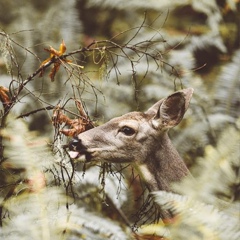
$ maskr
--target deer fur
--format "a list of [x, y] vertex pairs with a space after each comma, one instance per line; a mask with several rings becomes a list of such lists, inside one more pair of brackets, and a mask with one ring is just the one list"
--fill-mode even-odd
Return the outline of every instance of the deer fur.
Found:
[[133, 163], [145, 181], [151, 191], [162, 190], [171, 191], [171, 184], [180, 180], [184, 177], [189, 174], [187, 167], [172, 144], [168, 136], [168, 130], [173, 127], [179, 124], [188, 108], [193, 92], [193, 88], [188, 88], [176, 92], [161, 100], [156, 103], [144, 113], [140, 112], [131, 112], [113, 119], [102, 125], [82, 133], [75, 137], [69, 144], [69, 154], [71, 158], [75, 158], [80, 161], [83, 160], [87, 162], [94, 161], [104, 161], [114, 163]]

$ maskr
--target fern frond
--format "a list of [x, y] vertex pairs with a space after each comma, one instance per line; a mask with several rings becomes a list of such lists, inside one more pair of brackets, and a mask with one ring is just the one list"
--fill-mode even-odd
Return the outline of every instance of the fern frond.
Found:
[[138, 0], [126, 1], [117, 0], [119, 1], [103, 0], [92, 0], [88, 1], [88, 7], [94, 6], [105, 7], [111, 9], [111, 8], [115, 8], [120, 10], [125, 9], [137, 9], [142, 10], [140, 9], [149, 10], [155, 10], [159, 11], [164, 10], [180, 8], [181, 7], [190, 5], [196, 12], [200, 12], [205, 14], [206, 15], [208, 20], [207, 22], [210, 28], [213, 32], [218, 33], [218, 27], [221, 20], [221, 16], [220, 11], [215, 1], [202, 1], [200, 2], [196, 0], [190, 1], [192, 2], [186, 1], [182, 1], [174, 0], [170, 2], [166, 0], [159, 1], [157, 0], [152, 0], [151, 3], [147, 2], [143, 0], [137, 1]]
[[168, 226], [170, 233], [171, 239], [192, 239], [196, 240], [205, 239], [222, 240], [226, 239], [237, 240], [240, 236], [239, 221], [238, 217], [230, 216], [219, 210], [213, 206], [204, 204], [183, 196], [176, 194], [161, 191], [159, 192], [155, 192], [154, 194], [156, 202], [162, 207], [176, 214], [176, 218], [173, 223]]
[[239, 209], [240, 205], [239, 190], [240, 183], [239, 178], [240, 163], [239, 158], [240, 154], [239, 150], [240, 136], [239, 126], [240, 118], [235, 125], [228, 125], [218, 139], [216, 147], [207, 144], [205, 151], [205, 156], [199, 159], [199, 164], [193, 170], [193, 174], [195, 178], [187, 178], [180, 184], [175, 184], [174, 189], [182, 195], [160, 191], [154, 193], [155, 201], [159, 204], [161, 208], [172, 212], [175, 216], [172, 220], [171, 224], [164, 226], [160, 223], [153, 225], [152, 228], [156, 233], [165, 231], [169, 234], [162, 236], [172, 239], [211, 239], [222, 240], [227, 239], [236, 240], [240, 237], [239, 218]]
[[[239, 181], [239, 171], [240, 167], [239, 158], [240, 151], [239, 153], [240, 134], [239, 130], [232, 126], [228, 126], [223, 132], [219, 138], [217, 144], [215, 148], [211, 145], [207, 145], [205, 149], [205, 156], [198, 159], [198, 165], [192, 169], [196, 182], [191, 180], [192, 179], [187, 179], [183, 184], [184, 187], [176, 187], [177, 191], [183, 194], [189, 195], [193, 197], [197, 200], [201, 201], [221, 207], [221, 203], [219, 206], [217, 198], [219, 198], [228, 202], [240, 200], [238, 192], [240, 182]], [[196, 189], [196, 183], [198, 187]]]
[[[117, 208], [120, 208], [127, 200], [127, 193], [124, 181], [124, 179], [122, 178], [120, 173], [106, 173], [105, 176], [101, 176], [100, 175], [100, 168], [96, 166], [89, 168], [85, 174], [84, 172], [84, 178], [83, 176], [83, 172], [76, 172], [75, 175], [75, 179], [76, 179], [74, 187], [78, 193], [79, 196], [81, 196], [81, 193], [84, 187], [84, 185], [88, 187], [89, 186], [95, 186], [97, 190], [97, 192], [108, 195], [108, 196]], [[99, 179], [101, 177], [103, 178], [103, 183], [100, 182]], [[104, 196], [101, 196], [103, 200], [104, 200]], [[118, 193], [121, 192], [121, 194]]]
[[118, 240], [123, 239], [128, 239], [126, 234], [114, 221], [103, 218], [99, 215], [89, 212], [84, 209], [72, 204], [68, 208], [66, 207], [67, 199], [65, 195], [57, 188], [48, 188], [38, 194], [24, 195], [21, 197], [10, 199], [5, 206], [6, 207], [11, 218], [4, 221], [4, 226], [0, 232], [0, 237], [7, 240], [14, 239], [22, 239], [26, 240], [31, 239], [41, 240], [60, 239], [97, 239], [101, 240], [108, 239]]
[[240, 50], [239, 50], [237, 51], [236, 51], [233, 57], [231, 62], [224, 66], [218, 80], [215, 91], [215, 99], [217, 107], [213, 109], [216, 111], [214, 112], [220, 112], [224, 114], [230, 115], [235, 117], [239, 117], [240, 109], [240, 98], [239, 94], [240, 90], [240, 79], [239, 81], [240, 71], [239, 63], [240, 61]]
[[[99, 214], [98, 211], [91, 212], [87, 211], [88, 207], [86, 203], [78, 201], [78, 205], [71, 204], [74, 200], [68, 194], [66, 187], [70, 181], [74, 182], [74, 178], [69, 179], [68, 167], [68, 163], [61, 160], [63, 156], [61, 152], [54, 157], [50, 150], [46, 146], [45, 141], [39, 141], [39, 138], [28, 130], [25, 123], [21, 120], [9, 118], [7, 122], [7, 127], [1, 133], [4, 138], [5, 149], [4, 152], [5, 160], [1, 166], [1, 175], [5, 171], [5, 178], [1, 186], [1, 220], [0, 239], [21, 239], [26, 240], [34, 239], [38, 240], [67, 239], [114, 239], [128, 239], [126, 232], [120, 227], [118, 223]], [[54, 175], [59, 178], [60, 186], [51, 186], [54, 182], [49, 174], [45, 174], [49, 168], [51, 172], [55, 171]], [[112, 191], [115, 179], [111, 179], [109, 184]]]

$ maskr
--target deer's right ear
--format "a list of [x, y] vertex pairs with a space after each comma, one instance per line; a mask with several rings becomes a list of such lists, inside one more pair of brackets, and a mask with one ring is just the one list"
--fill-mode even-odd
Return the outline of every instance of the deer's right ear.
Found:
[[188, 108], [193, 92], [193, 88], [187, 88], [189, 89], [184, 89], [176, 92], [154, 104], [146, 113], [147, 114], [151, 116], [152, 116], [152, 123], [155, 128], [171, 128], [179, 124]]

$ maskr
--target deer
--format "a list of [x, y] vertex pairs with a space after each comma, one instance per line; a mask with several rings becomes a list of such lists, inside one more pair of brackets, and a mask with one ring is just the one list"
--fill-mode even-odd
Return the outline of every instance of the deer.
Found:
[[168, 135], [168, 131], [180, 123], [189, 106], [193, 92], [193, 88], [187, 88], [175, 92], [157, 102], [145, 112], [140, 112], [134, 111], [112, 119], [104, 124], [81, 133], [73, 138], [69, 144], [69, 154], [70, 158], [80, 161], [90, 162], [95, 161], [102, 161], [110, 163], [132, 163], [144, 180], [150, 192], [162, 190], [167, 191], [172, 191], [172, 184], [180, 181], [186, 176], [191, 175], [186, 165], [173, 145]]

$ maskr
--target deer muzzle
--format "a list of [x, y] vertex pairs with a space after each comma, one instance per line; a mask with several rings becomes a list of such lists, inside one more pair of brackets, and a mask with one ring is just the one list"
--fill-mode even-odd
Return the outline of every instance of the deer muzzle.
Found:
[[77, 138], [73, 138], [73, 140], [69, 143], [68, 148], [69, 146], [69, 150], [68, 152], [69, 156], [73, 159], [78, 159], [80, 161], [89, 161], [90, 159], [90, 153], [88, 153], [86, 147], [82, 144], [81, 140]]

